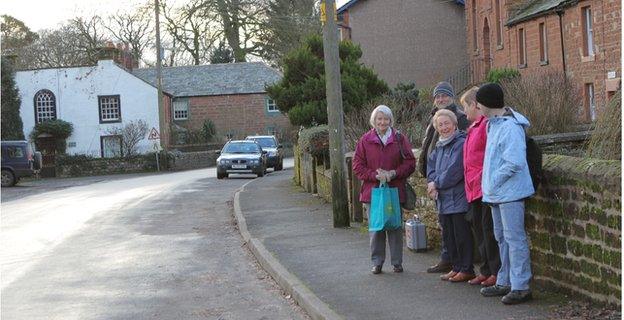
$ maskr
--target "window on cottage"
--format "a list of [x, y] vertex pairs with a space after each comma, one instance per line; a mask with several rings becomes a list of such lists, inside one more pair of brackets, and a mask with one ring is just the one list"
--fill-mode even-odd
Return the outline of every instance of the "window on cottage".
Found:
[[121, 149], [122, 145], [121, 136], [117, 135], [110, 135], [106, 136], [100, 136], [101, 146], [101, 157], [106, 158], [113, 158], [122, 156], [122, 151]]
[[188, 100], [177, 100], [173, 102], [173, 110], [174, 120], [184, 120], [188, 119], [189, 109], [189, 107]]
[[548, 56], [547, 35], [547, 31], [545, 25], [545, 23], [540, 23], [539, 26], [539, 34], [540, 56], [540, 61], [544, 63], [548, 61]]
[[497, 45], [500, 46], [504, 45], [503, 44], [503, 22], [501, 14], [500, 6], [501, 6], [500, 0], [496, 0], [495, 3], [496, 26]]
[[279, 110], [274, 100], [272, 99], [268, 99], [267, 97], [266, 101], [267, 111], [270, 112], [279, 112]]
[[524, 28], [520, 28], [518, 31], [518, 54], [519, 60], [518, 62], [520, 66], [525, 67], [526, 67], [527, 63], [526, 56], [526, 43], [525, 32]]
[[34, 102], [35, 106], [35, 123], [39, 123], [50, 120], [56, 120], [56, 100], [54, 95], [51, 91], [47, 90], [41, 90], [35, 94]]
[[584, 56], [591, 56], [595, 55], [594, 49], [593, 32], [592, 12], [590, 6], [582, 7], [582, 16], [583, 36], [583, 40], [584, 44], [583, 51]]
[[100, 119], [100, 123], [115, 122], [121, 122], [120, 99], [120, 95], [114, 95], [112, 96], [98, 96], [99, 108]]
[[477, 17], [476, 0], [472, 0], [471, 3], [472, 10], [471, 11], [472, 19], [473, 39], [473, 48], [476, 52], [477, 48]]
[[584, 101], [586, 113], [587, 118], [592, 121], [596, 121], [596, 109], [593, 83], [586, 83], [585, 86], [584, 94], [585, 98]]

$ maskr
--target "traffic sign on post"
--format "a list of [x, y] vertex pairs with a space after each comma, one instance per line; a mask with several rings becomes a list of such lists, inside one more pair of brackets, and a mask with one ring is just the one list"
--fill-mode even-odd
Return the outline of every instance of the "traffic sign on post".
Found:
[[149, 136], [148, 137], [149, 140], [158, 140], [160, 139], [160, 135], [158, 131], [153, 127], [150, 132]]

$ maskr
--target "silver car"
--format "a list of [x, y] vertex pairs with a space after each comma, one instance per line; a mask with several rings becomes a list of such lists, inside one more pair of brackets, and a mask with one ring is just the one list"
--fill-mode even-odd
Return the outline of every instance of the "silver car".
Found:
[[283, 170], [283, 146], [279, 144], [277, 138], [272, 135], [267, 135], [265, 136], [247, 136], [245, 140], [251, 140], [255, 141], [261, 145], [262, 150], [267, 152], [267, 167], [271, 167], [276, 171]]
[[228, 141], [220, 152], [220, 156], [217, 159], [217, 178], [222, 179], [227, 177], [232, 173], [248, 173], [255, 174], [259, 177], [263, 177], [267, 170], [266, 161], [266, 151], [263, 151], [259, 144], [254, 141], [244, 140]]

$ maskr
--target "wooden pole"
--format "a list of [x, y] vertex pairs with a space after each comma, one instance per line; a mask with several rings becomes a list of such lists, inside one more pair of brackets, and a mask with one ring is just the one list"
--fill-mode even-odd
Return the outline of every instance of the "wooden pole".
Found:
[[351, 224], [348, 209], [348, 194], [346, 185], [344, 139], [344, 130], [342, 96], [341, 89], [340, 66], [339, 53], [338, 49], [339, 43], [337, 25], [335, 19], [335, 0], [326, 0], [324, 6], [326, 19], [323, 29], [324, 55], [326, 82], [326, 93], [329, 130], [330, 165], [332, 176], [332, 195], [333, 223], [334, 227], [347, 227]]

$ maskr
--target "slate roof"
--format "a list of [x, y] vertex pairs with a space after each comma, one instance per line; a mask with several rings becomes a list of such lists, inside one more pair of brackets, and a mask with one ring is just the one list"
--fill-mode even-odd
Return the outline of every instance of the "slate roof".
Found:
[[[350, 0], [337, 9], [337, 14], [341, 14], [352, 6], [356, 4], [359, 0]], [[465, 0], [451, 0], [453, 1], [457, 4], [461, 5], [465, 5]]]
[[[166, 67], [162, 68], [163, 86], [163, 91], [175, 97], [181, 97], [204, 96], [238, 94], [261, 93], [265, 92], [265, 85], [279, 81], [283, 76], [280, 72], [261, 62], [246, 62], [242, 63], [233, 63], [192, 66]], [[156, 82], [156, 69], [152, 68], [134, 69], [132, 74], [155, 86]]]
[[506, 25], [509, 26], [541, 16], [549, 14], [557, 10], [577, 3], [579, 0], [531, 0], [533, 1], [528, 1], [526, 5], [521, 9], [512, 17], [508, 20]]

